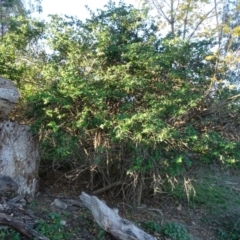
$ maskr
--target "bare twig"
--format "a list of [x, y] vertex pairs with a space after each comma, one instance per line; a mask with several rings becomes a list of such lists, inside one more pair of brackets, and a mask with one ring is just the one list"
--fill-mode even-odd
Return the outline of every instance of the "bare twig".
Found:
[[116, 186], [118, 186], [123, 184], [123, 182], [115, 182], [113, 183], [108, 185], [100, 189], [93, 192], [94, 195], [97, 195], [110, 189]]

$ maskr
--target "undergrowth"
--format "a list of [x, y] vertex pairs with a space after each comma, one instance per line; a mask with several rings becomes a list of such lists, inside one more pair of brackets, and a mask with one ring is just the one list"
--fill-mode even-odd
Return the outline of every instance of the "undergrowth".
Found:
[[0, 232], [0, 239], [5, 240], [18, 240], [22, 239], [20, 237], [20, 232], [19, 234], [16, 230], [12, 229], [1, 229]]
[[226, 216], [225, 216], [221, 219], [220, 220], [220, 225], [217, 229], [217, 235], [219, 240], [226, 240], [224, 239], [233, 240], [239, 240], [240, 238], [240, 215], [239, 213], [237, 214], [233, 214]]
[[174, 240], [193, 240], [193, 239], [189, 234], [186, 228], [182, 225], [178, 223], [172, 222], [168, 222], [166, 223], [162, 226], [157, 223], [153, 221], [148, 221], [142, 224], [143, 228], [150, 232], [156, 233], [169, 237]]
[[240, 187], [238, 190], [238, 185], [239, 179], [238, 174], [238, 170], [228, 169], [221, 170], [217, 169], [208, 170], [198, 169], [189, 177], [189, 182], [192, 187], [186, 188], [184, 180], [178, 180], [172, 189], [167, 188], [170, 195], [176, 199], [184, 202], [188, 202], [188, 207], [193, 208], [200, 208], [206, 213], [201, 220], [203, 224], [215, 226], [216, 232], [216, 239], [223, 240], [223, 239], [234, 240], [240, 240]]
[[64, 223], [60, 214], [53, 212], [49, 214], [49, 218], [47, 221], [43, 221], [43, 220], [38, 221], [38, 226], [36, 227], [36, 231], [45, 236], [50, 238], [51, 239], [58, 240], [67, 239], [71, 239], [71, 233], [67, 231], [66, 230], [64, 224]]

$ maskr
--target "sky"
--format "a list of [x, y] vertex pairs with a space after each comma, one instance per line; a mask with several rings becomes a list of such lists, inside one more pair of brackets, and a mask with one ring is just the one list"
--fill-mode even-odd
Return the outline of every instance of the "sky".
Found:
[[[42, 0], [42, 5], [43, 11], [41, 14], [41, 18], [42, 18], [46, 19], [48, 14], [63, 14], [68, 15], [77, 16], [79, 19], [84, 20], [89, 17], [89, 16], [88, 12], [84, 5], [88, 5], [90, 9], [95, 11], [98, 8], [103, 8], [103, 6], [109, 1], [107, 0]], [[140, 0], [124, 0], [125, 3], [130, 4], [131, 4], [137, 7], [140, 6], [139, 1]], [[119, 2], [118, 0], [115, 2]]]

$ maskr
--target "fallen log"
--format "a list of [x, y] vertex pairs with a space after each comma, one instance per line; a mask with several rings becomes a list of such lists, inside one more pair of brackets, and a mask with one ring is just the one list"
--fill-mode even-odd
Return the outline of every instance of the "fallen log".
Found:
[[14, 219], [14, 218], [3, 213], [0, 213], [0, 225], [5, 225], [15, 229], [16, 230], [21, 233], [25, 236], [30, 239], [46, 240], [50, 240], [44, 236], [43, 236], [34, 230], [28, 227], [27, 226], [27, 225], [19, 221]]
[[131, 222], [125, 219], [121, 218], [118, 214], [118, 210], [109, 208], [106, 204], [101, 201], [96, 197], [95, 196], [91, 196], [83, 192], [80, 196], [80, 198], [85, 206], [91, 211], [95, 220], [99, 225], [102, 228], [107, 232], [109, 233], [117, 239], [120, 240], [156, 240], [156, 238], [146, 233], [142, 230], [137, 227]]

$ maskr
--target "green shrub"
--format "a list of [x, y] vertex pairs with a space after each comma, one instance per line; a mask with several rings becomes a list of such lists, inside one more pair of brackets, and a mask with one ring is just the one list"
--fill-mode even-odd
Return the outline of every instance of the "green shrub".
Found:
[[162, 227], [157, 223], [153, 221], [146, 221], [148, 222], [144, 222], [142, 225], [144, 229], [145, 228], [147, 231], [152, 232], [161, 233], [162, 229]]
[[213, 120], [204, 116], [206, 105], [204, 97], [209, 88], [209, 80], [215, 76], [215, 60], [207, 62], [205, 57], [211, 55], [211, 40], [206, 41], [188, 42], [177, 37], [159, 37], [157, 24], [148, 14], [146, 9], [139, 10], [122, 2], [117, 5], [111, 0], [103, 9], [91, 14], [90, 18], [85, 23], [73, 18], [65, 18], [54, 15], [47, 27], [47, 39], [49, 54], [41, 70], [41, 88], [28, 98], [28, 110], [27, 117], [33, 122], [32, 128], [35, 133], [40, 133], [42, 159], [49, 161], [54, 161], [54, 166], [58, 166], [56, 162], [70, 166], [79, 173], [77, 167], [84, 168], [88, 175], [93, 189], [95, 184], [104, 186], [106, 182], [124, 182], [129, 186], [123, 193], [129, 200], [139, 204], [138, 196], [144, 195], [138, 191], [149, 191], [145, 186], [156, 186], [151, 191], [159, 189], [158, 183], [155, 179], [163, 179], [166, 175], [172, 177], [180, 174], [186, 169], [192, 166], [193, 161], [208, 162], [216, 161], [226, 164], [238, 163], [240, 157], [239, 143], [225, 138], [220, 134], [207, 127]]
[[13, 229], [1, 229], [0, 232], [0, 239], [5, 240], [20, 240], [21, 238], [20, 233]]
[[188, 233], [185, 227], [182, 225], [178, 223], [172, 222], [168, 222], [161, 226], [157, 223], [153, 221], [147, 221], [142, 224], [142, 227], [146, 230], [153, 233], [155, 232], [156, 233], [161, 234], [167, 237], [170, 237], [175, 240], [192, 240], [191, 236]]
[[53, 212], [49, 214], [49, 219], [48, 221], [44, 221], [42, 220], [38, 221], [38, 224], [36, 228], [36, 231], [45, 236], [50, 238], [51, 239], [58, 240], [67, 239], [71, 239], [71, 234], [65, 230], [65, 226], [61, 223], [62, 218], [60, 217], [62, 216], [57, 213]]
[[165, 236], [170, 237], [175, 240], [190, 240], [192, 239], [188, 233], [186, 229], [183, 225], [173, 222], [169, 222], [165, 224], [162, 229], [162, 232]]

